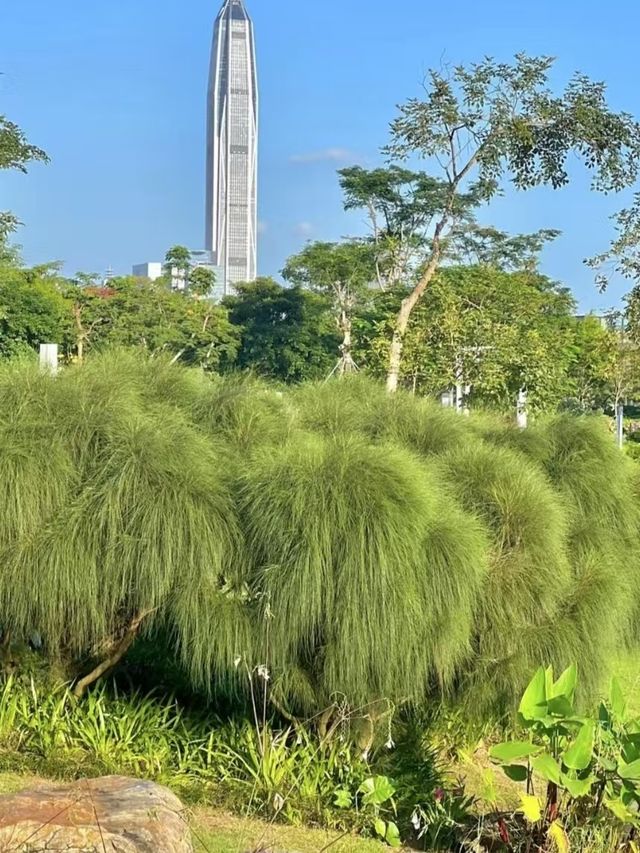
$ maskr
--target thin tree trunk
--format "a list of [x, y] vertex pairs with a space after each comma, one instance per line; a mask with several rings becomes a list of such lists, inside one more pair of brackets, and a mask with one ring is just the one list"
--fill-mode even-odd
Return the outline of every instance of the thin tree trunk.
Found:
[[353, 360], [351, 352], [352, 348], [352, 321], [344, 309], [341, 314], [340, 323], [340, 329], [343, 335], [343, 340], [340, 349], [342, 354], [341, 359], [341, 363], [339, 372], [341, 376], [355, 371], [355, 364]]
[[395, 393], [398, 387], [402, 357], [403, 341], [412, 312], [436, 273], [439, 264], [441, 253], [440, 235], [448, 220], [444, 219], [438, 225], [434, 237], [432, 257], [420, 280], [414, 289], [402, 302], [396, 320], [389, 352], [389, 362], [387, 378], [387, 392]]
[[81, 698], [89, 686], [94, 683], [119, 663], [131, 646], [138, 635], [141, 625], [145, 618], [153, 613], [157, 608], [142, 611], [130, 623], [122, 639], [113, 646], [109, 655], [89, 673], [77, 682], [74, 689], [74, 694], [77, 698]]
[[456, 158], [452, 139], [452, 163], [454, 175], [450, 188], [450, 198], [441, 218], [436, 224], [433, 237], [431, 258], [419, 281], [413, 290], [402, 302], [397, 316], [389, 353], [389, 361], [387, 379], [387, 392], [395, 393], [398, 387], [402, 355], [403, 341], [411, 314], [433, 278], [438, 268], [442, 253], [442, 235], [453, 215], [453, 209], [457, 191], [463, 180], [477, 162], [480, 150], [474, 152], [462, 170], [458, 172], [456, 166]]
[[75, 304], [73, 311], [77, 333], [76, 340], [77, 355], [79, 364], [83, 362], [84, 354], [84, 347], [85, 331], [82, 324], [82, 313], [79, 304]]

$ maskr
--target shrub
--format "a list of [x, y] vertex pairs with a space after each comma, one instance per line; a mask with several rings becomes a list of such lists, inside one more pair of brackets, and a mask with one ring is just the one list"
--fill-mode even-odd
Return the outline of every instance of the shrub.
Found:
[[282, 448], [263, 453], [249, 462], [241, 491], [241, 512], [250, 550], [262, 570], [258, 582], [265, 605], [274, 615], [265, 634], [264, 657], [286, 681], [282, 689], [302, 712], [313, 713], [329, 704], [334, 694], [345, 695], [357, 707], [383, 697], [396, 701], [422, 698], [432, 677], [446, 685], [467, 653], [474, 606], [485, 571], [486, 540], [480, 525], [472, 518], [465, 518], [442, 484], [437, 474], [400, 447], [370, 444], [360, 436], [339, 437], [302, 434]]
[[81, 690], [120, 660], [135, 640], [160, 638], [195, 690], [249, 702], [248, 682], [256, 677], [269, 678], [268, 698], [285, 716], [310, 715], [327, 731], [360, 708], [362, 749], [370, 750], [372, 724], [401, 704], [416, 705], [433, 696], [463, 695], [470, 708], [495, 712], [512, 706], [535, 660], [546, 659], [560, 668], [581, 655], [585, 695], [601, 680], [610, 651], [630, 636], [639, 601], [637, 469], [591, 419], [564, 417], [541, 422], [522, 434], [489, 417], [463, 418], [405, 394], [389, 398], [379, 384], [359, 378], [280, 393], [266, 385], [241, 377], [215, 378], [159, 360], [118, 352], [101, 354], [53, 379], [24, 364], [0, 367], [0, 470], [5, 484], [0, 522], [0, 620], [6, 640], [24, 641], [38, 632], [48, 661], [64, 663]]

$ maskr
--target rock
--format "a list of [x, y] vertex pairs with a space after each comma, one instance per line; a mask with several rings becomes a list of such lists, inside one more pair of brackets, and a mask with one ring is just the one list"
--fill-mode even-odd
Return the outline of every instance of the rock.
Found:
[[0, 851], [35, 853], [39, 851], [64, 851], [68, 853], [116, 851], [120, 853], [192, 853], [191, 835], [180, 800], [168, 789], [151, 782], [113, 776], [77, 782], [69, 785], [49, 786], [0, 797]]

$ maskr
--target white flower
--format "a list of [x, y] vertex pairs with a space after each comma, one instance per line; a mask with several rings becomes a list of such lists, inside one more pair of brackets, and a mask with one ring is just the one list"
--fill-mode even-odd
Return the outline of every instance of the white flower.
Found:
[[385, 745], [388, 750], [394, 749], [396, 745], [391, 736], [390, 736], [388, 740]]
[[266, 665], [261, 665], [257, 667], [257, 675], [261, 678], [266, 682], [270, 681], [270, 674], [268, 669]]
[[415, 830], [419, 830], [421, 826], [421, 820], [419, 815], [417, 811], [414, 811], [411, 817], [411, 823]]
[[241, 656], [237, 656], [234, 660], [234, 666], [237, 670], [242, 661], [242, 657]]

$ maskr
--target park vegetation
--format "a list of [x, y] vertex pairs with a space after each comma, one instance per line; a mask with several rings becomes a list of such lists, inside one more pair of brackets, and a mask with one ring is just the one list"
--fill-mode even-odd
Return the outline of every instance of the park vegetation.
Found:
[[[592, 176], [594, 191], [613, 192], [633, 186], [638, 174], [640, 126], [630, 115], [610, 110], [604, 86], [577, 74], [558, 95], [549, 88], [552, 60], [518, 55], [511, 64], [483, 63], [429, 76], [423, 98], [406, 102], [392, 126], [388, 166], [369, 170], [353, 165], [338, 174], [345, 209], [365, 211], [370, 227], [365, 235], [306, 244], [282, 268], [285, 286], [268, 277], [241, 284], [218, 305], [212, 298], [216, 278], [180, 244], [169, 248], [159, 280], [62, 273], [61, 264], [25, 265], [11, 237], [19, 223], [10, 212], [0, 213], [0, 671], [0, 767], [32, 768], [49, 775], [124, 772], [164, 780], [187, 796], [277, 818], [363, 832], [396, 847], [404, 840], [426, 849], [595, 850], [637, 850], [640, 727], [615, 681], [597, 719], [591, 714], [619, 656], [636, 653], [640, 639], [640, 476], [635, 459], [616, 448], [604, 411], [635, 400], [640, 382], [640, 292], [637, 277], [638, 200], [616, 217], [614, 243], [590, 261], [604, 284], [612, 267], [634, 281], [623, 307], [606, 318], [578, 317], [570, 289], [540, 272], [540, 255], [557, 230], [511, 235], [478, 221], [481, 208], [507, 188], [564, 187], [571, 156]], [[477, 797], [452, 780], [445, 763], [479, 733], [494, 744], [489, 754], [523, 790], [510, 814], [492, 797], [482, 820]], [[47, 160], [14, 123], [0, 116], [0, 170]], [[455, 386], [462, 387], [469, 418], [441, 406], [437, 398]], [[35, 352], [49, 341], [59, 344], [60, 370], [41, 370]], [[516, 398], [525, 390], [531, 419], [526, 431], [514, 425]], [[415, 154], [424, 158], [425, 171], [407, 168]]]

